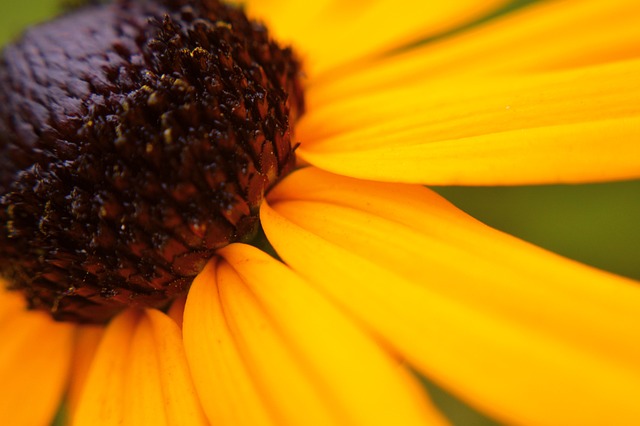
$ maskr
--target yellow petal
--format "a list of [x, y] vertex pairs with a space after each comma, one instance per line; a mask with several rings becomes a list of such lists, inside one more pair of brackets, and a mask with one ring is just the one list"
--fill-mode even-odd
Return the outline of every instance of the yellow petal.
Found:
[[208, 418], [213, 425], [277, 425], [276, 420], [256, 386], [251, 373], [247, 368], [237, 347], [226, 320], [217, 285], [216, 260], [212, 260], [195, 279], [189, 292], [185, 308], [183, 331], [186, 351], [195, 385]]
[[75, 412], [92, 362], [103, 334], [104, 327], [100, 326], [86, 325], [78, 328], [75, 341], [72, 369], [67, 397], [68, 410], [72, 413]]
[[293, 45], [303, 57], [306, 69], [310, 75], [315, 76], [335, 67], [375, 54], [380, 54], [401, 44], [451, 29], [470, 21], [506, 2], [502, 0], [457, 0], [441, 2], [405, 1], [400, 8], [396, 2], [389, 0], [373, 0], [354, 2], [332, 1], [325, 0], [310, 2], [290, 1], [248, 1], [247, 8], [250, 16], [265, 21], [271, 31], [279, 41]]
[[207, 424], [193, 388], [183, 349], [180, 330], [170, 318], [156, 310], [137, 311], [129, 310], [114, 319], [107, 328], [93, 361], [76, 411], [73, 415], [73, 422], [77, 425], [95, 424], [100, 425], [138, 425], [143, 424], [164, 425], [184, 424], [203, 425]]
[[93, 360], [76, 410], [72, 415], [73, 424], [79, 426], [84, 424], [113, 425], [124, 423], [124, 399], [125, 379], [127, 372], [127, 357], [129, 353], [132, 334], [141, 315], [136, 311], [130, 311], [115, 318], [107, 328]]
[[[390, 424], [383, 419], [392, 417], [410, 424], [443, 424], [439, 415], [428, 408], [419, 389], [400, 365], [396, 364], [333, 308], [304, 286], [303, 282], [283, 266], [244, 246], [235, 246], [223, 252], [243, 274], [242, 278], [227, 262], [212, 263], [195, 281], [189, 295], [185, 312], [185, 341], [196, 383], [212, 423], [240, 425], [265, 424], [289, 425], [364, 424]], [[266, 300], [252, 291], [262, 284], [269, 286], [282, 284], [286, 290], [278, 290]], [[320, 328], [330, 335], [337, 334], [337, 341], [323, 348], [321, 336], [312, 332]], [[285, 317], [289, 322], [292, 311], [299, 323], [280, 323]], [[326, 326], [337, 322], [345, 328], [326, 330]], [[341, 340], [346, 334], [355, 339], [349, 342]], [[309, 306], [301, 304], [296, 295], [309, 302]], [[281, 301], [275, 315], [273, 303]], [[370, 405], [378, 399], [382, 406]], [[383, 417], [377, 420], [371, 411]], [[310, 317], [299, 316], [300, 310]], [[362, 375], [366, 369], [372, 376]], [[371, 365], [382, 369], [370, 370]]]
[[186, 294], [185, 296], [181, 296], [176, 299], [171, 305], [167, 313], [168, 316], [173, 319], [180, 328], [182, 328], [183, 321], [183, 317], [184, 309], [186, 301]]
[[267, 403], [276, 414], [277, 424], [294, 426], [302, 422], [309, 425], [321, 425], [334, 424], [337, 420], [327, 396], [308, 377], [305, 366], [287, 346], [278, 330], [274, 328], [258, 303], [237, 274], [227, 263], [220, 263], [218, 270], [218, 289], [221, 301], [226, 313], [225, 318], [241, 356]]
[[69, 324], [55, 323], [47, 313], [25, 310], [21, 295], [14, 293], [9, 293], [0, 287], [0, 339], [2, 346], [0, 353], [0, 425], [41, 426], [51, 422], [62, 400], [70, 368], [71, 362], [75, 327]]
[[640, 372], [637, 361], [640, 356], [640, 288], [634, 283], [561, 258], [478, 223], [424, 187], [365, 182], [328, 174], [311, 168], [296, 173], [279, 185], [268, 197], [273, 207], [263, 206], [260, 216], [267, 236], [285, 262], [363, 322], [427, 376], [480, 409], [508, 423], [540, 425], [606, 425], [614, 412], [616, 424], [634, 424], [640, 415], [634, 392], [640, 388]]
[[[224, 248], [220, 253], [240, 277], [234, 284], [245, 288], [243, 297], [255, 300], [251, 310], [258, 310], [261, 321], [257, 324], [267, 324], [274, 329], [273, 338], [304, 371], [302, 379], [313, 387], [327, 406], [333, 424], [364, 425], [386, 425], [394, 423], [405, 425], [444, 424], [442, 417], [427, 404], [424, 391], [401, 365], [342, 313], [286, 267], [266, 254], [252, 247], [236, 244]], [[275, 364], [264, 354], [265, 346], [255, 343], [246, 346], [256, 345], [256, 353], [252, 360], [260, 369], [275, 373], [267, 392], [284, 411], [288, 411], [289, 424], [311, 424], [309, 418], [317, 418], [319, 424], [326, 424], [299, 404], [292, 404], [292, 393], [299, 395], [281, 381], [284, 372], [295, 368], [291, 363]], [[253, 340], [253, 335], [247, 335], [246, 340]]]
[[603, 181], [640, 177], [640, 113], [637, 106], [640, 102], [640, 59], [566, 71], [497, 79], [463, 79], [427, 83], [404, 89], [392, 89], [310, 111], [297, 126], [298, 136], [303, 142], [298, 152], [304, 160], [332, 172], [365, 179], [433, 184], [463, 184], [468, 185]]
[[538, 71], [590, 65], [633, 58], [640, 56], [640, 26], [636, 24], [640, 11], [640, 3], [634, 0], [617, 0], [606, 2], [599, 0], [566, 0], [539, 2], [450, 37], [409, 50], [400, 55], [388, 57], [364, 69], [359, 68], [313, 85], [308, 94], [308, 102], [313, 107], [337, 99], [354, 96], [387, 87], [413, 83], [418, 80], [467, 75], [490, 75], [529, 71]]

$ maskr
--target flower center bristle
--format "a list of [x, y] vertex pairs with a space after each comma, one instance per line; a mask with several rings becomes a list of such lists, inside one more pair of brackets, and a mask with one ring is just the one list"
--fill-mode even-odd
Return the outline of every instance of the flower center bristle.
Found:
[[55, 319], [83, 322], [103, 322], [127, 306], [163, 306], [187, 290], [192, 280], [219, 247], [250, 237], [258, 225], [258, 210], [266, 190], [294, 167], [295, 157], [291, 144], [291, 124], [304, 108], [299, 66], [290, 49], [280, 47], [270, 39], [264, 25], [248, 20], [240, 9], [212, 0], [123, 0], [105, 5], [88, 6], [28, 31], [18, 42], [5, 48], [0, 63], [0, 269], [12, 288], [23, 292], [32, 308], [49, 310]]

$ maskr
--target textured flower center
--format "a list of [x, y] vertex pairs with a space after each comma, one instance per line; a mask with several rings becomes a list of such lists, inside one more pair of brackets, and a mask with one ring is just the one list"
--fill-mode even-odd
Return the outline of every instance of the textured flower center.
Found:
[[111, 4], [86, 7], [28, 31], [18, 42], [5, 48], [0, 64], [0, 271], [12, 288], [22, 291], [33, 308], [49, 310], [56, 319], [86, 322], [103, 322], [127, 306], [162, 306], [184, 292], [217, 248], [250, 237], [258, 225], [258, 210], [266, 190], [293, 167], [295, 158], [291, 145], [291, 123], [303, 110], [299, 65], [289, 49], [283, 49], [270, 40], [264, 25], [248, 20], [241, 10], [212, 0], [120, 1]]

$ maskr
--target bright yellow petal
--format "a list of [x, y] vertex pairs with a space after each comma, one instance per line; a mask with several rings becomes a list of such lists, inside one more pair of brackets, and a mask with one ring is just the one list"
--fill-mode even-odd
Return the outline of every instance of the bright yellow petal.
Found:
[[217, 285], [216, 261], [212, 260], [195, 279], [189, 292], [185, 308], [183, 329], [185, 348], [197, 391], [208, 418], [213, 425], [246, 425], [257, 426], [278, 424], [255, 384], [254, 379], [248, 371], [227, 324]]
[[640, 414], [635, 395], [640, 386], [640, 316], [640, 288], [634, 283], [561, 258], [478, 223], [424, 187], [364, 182], [306, 168], [282, 182], [269, 197], [272, 208], [264, 206], [260, 215], [267, 236], [285, 262], [370, 327], [428, 377], [484, 411], [508, 423], [540, 425], [606, 425], [614, 412], [617, 425], [635, 424]]
[[464, 75], [490, 75], [529, 71], [540, 71], [589, 65], [640, 57], [640, 27], [637, 20], [640, 15], [640, 3], [634, 0], [614, 0], [606, 2], [599, 0], [564, 0], [539, 2], [454, 36], [410, 50], [400, 55], [389, 57], [364, 69], [357, 69], [312, 86], [307, 96], [312, 107], [334, 100], [393, 86], [412, 84], [417, 80], [447, 78]]
[[205, 418], [193, 386], [183, 347], [182, 335], [175, 323], [157, 310], [147, 310], [146, 313], [151, 326], [154, 340], [150, 343], [156, 351], [160, 365], [160, 369], [164, 374], [160, 374], [160, 384], [163, 390], [163, 402], [167, 416], [167, 423], [171, 425], [175, 424], [204, 425], [208, 424]]
[[464, 79], [429, 82], [409, 88], [392, 89], [310, 111], [297, 126], [298, 138], [303, 142], [298, 152], [304, 160], [332, 172], [366, 179], [415, 183], [480, 185], [602, 181], [640, 177], [640, 85], [640, 59], [546, 74], [496, 79]]
[[75, 327], [69, 324], [55, 323], [47, 313], [26, 310], [21, 296], [16, 293], [9, 293], [0, 287], [0, 339], [2, 346], [0, 353], [0, 425], [41, 426], [51, 422], [62, 400], [70, 369]]
[[[266, 256], [244, 246], [233, 246], [223, 252], [242, 273], [242, 277], [227, 262], [212, 263], [195, 281], [189, 295], [185, 312], [185, 341], [196, 383], [212, 423], [242, 425], [262, 424], [292, 425], [390, 424], [383, 419], [391, 417], [402, 420], [406, 424], [443, 424], [438, 414], [429, 409], [420, 390], [400, 365], [393, 362], [370, 340], [286, 268]], [[325, 334], [336, 335], [336, 341], [324, 348], [319, 342], [325, 342], [316, 332], [320, 327]], [[253, 293], [260, 285], [285, 287], [264, 298], [264, 292]], [[327, 326], [338, 323], [341, 327], [328, 331]], [[292, 312], [297, 323], [281, 323], [284, 319], [292, 321]], [[273, 304], [277, 301], [281, 302], [275, 314]], [[354, 341], [342, 341], [349, 334]], [[373, 412], [383, 417], [376, 420]], [[373, 365], [381, 370], [369, 369]], [[383, 406], [371, 405], [375, 402]]]
[[103, 334], [104, 327], [89, 325], [78, 327], [77, 333], [75, 341], [72, 368], [67, 398], [68, 409], [71, 413], [75, 412], [84, 387], [90, 367]]
[[186, 301], [186, 294], [185, 296], [181, 296], [176, 299], [171, 305], [167, 313], [168, 316], [173, 319], [180, 328], [182, 328], [183, 321], [183, 317], [184, 309]]
[[241, 279], [227, 263], [221, 263], [218, 268], [218, 286], [221, 302], [224, 307], [226, 320], [244, 362], [266, 402], [276, 413], [277, 424], [294, 426], [301, 423], [320, 426], [335, 423], [337, 419], [325, 394], [308, 377], [306, 365], [300, 361], [294, 352], [290, 350], [277, 329], [275, 329], [255, 298], [243, 284]]
[[[429, 407], [423, 390], [403, 367], [349, 319], [290, 270], [263, 252], [246, 245], [230, 245], [218, 253], [228, 261], [240, 278], [235, 284], [246, 288], [244, 297], [255, 300], [252, 310], [260, 311], [258, 324], [268, 324], [274, 329], [274, 338], [303, 370], [304, 380], [309, 382], [324, 401], [334, 418], [331, 424], [366, 425], [387, 425], [395, 423], [405, 425], [445, 424], [435, 409]], [[255, 342], [256, 351], [251, 363], [260, 364], [261, 369], [276, 373], [268, 393], [282, 409], [288, 411], [289, 424], [312, 424], [306, 417], [317, 418], [309, 411], [302, 409], [302, 405], [293, 403], [291, 394], [299, 395], [281, 381], [285, 371], [294, 368], [289, 364], [275, 364], [264, 354], [265, 346]], [[318, 424], [323, 424], [318, 417]], [[248, 340], [254, 337], [247, 335]]]
[[124, 417], [124, 395], [127, 359], [130, 348], [132, 333], [140, 316], [139, 312], [131, 311], [114, 318], [107, 328], [94, 358], [76, 410], [72, 415], [73, 424], [80, 426], [85, 424], [114, 425], [122, 424]]
[[248, 1], [247, 8], [250, 16], [263, 20], [279, 41], [293, 45], [303, 57], [306, 69], [310, 75], [315, 76], [335, 67], [375, 54], [380, 54], [400, 44], [445, 31], [470, 21], [506, 2], [502, 0], [457, 0], [442, 2], [405, 1], [400, 8], [397, 3], [391, 0], [371, 0], [351, 2], [325, 0], [310, 2], [290, 1]]
[[139, 425], [143, 424], [164, 425], [184, 424], [203, 425], [207, 424], [193, 388], [183, 349], [180, 330], [170, 318], [156, 310], [137, 311], [129, 310], [113, 319], [107, 328], [93, 361], [76, 412], [72, 414], [75, 425]]

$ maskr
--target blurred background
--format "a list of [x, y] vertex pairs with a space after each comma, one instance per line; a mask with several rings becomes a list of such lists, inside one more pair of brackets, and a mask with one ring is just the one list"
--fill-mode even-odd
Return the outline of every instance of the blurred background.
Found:
[[[604, 184], [513, 187], [439, 187], [434, 189], [458, 206], [480, 220], [494, 227], [563, 255], [600, 268], [640, 280], [640, 260], [638, 254], [640, 243], [640, 181], [630, 181]], [[43, 20], [59, 12], [62, 4], [73, 3], [59, 0], [31, 0], [23, 2], [11, 2], [4, 0], [0, 10], [0, 45], [4, 44], [17, 36], [24, 27]], [[495, 424], [424, 380], [434, 398], [456, 425], [485, 426]], [[507, 8], [485, 18], [490, 19], [513, 8], [524, 7], [535, 0], [516, 0]]]

